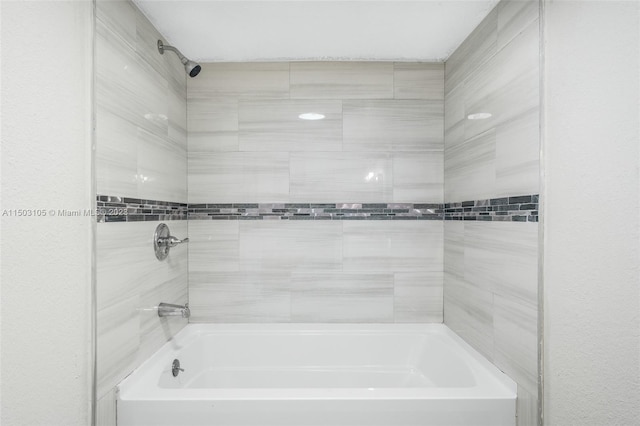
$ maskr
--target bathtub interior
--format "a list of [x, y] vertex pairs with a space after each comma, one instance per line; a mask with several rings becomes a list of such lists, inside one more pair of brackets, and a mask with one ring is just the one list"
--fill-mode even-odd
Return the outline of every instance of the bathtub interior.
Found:
[[198, 338], [187, 343], [181, 351], [180, 362], [185, 371], [174, 377], [166, 372], [160, 375], [157, 387], [164, 388], [386, 388], [475, 387], [476, 379], [468, 367], [443, 336], [435, 334], [352, 332], [323, 332], [307, 330], [298, 332], [262, 331], [200, 333]]

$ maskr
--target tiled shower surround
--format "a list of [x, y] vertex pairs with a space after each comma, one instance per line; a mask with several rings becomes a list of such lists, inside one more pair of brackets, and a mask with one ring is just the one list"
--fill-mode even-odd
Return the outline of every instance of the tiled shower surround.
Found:
[[[185, 320], [158, 318], [152, 309], [160, 302], [190, 303], [193, 322], [443, 322], [518, 382], [518, 425], [537, 425], [537, 285], [539, 194], [538, 3], [534, 1], [502, 1], [445, 63], [359, 62], [204, 63], [199, 77], [188, 80], [175, 57], [157, 54], [155, 42], [162, 37], [130, 2], [97, 0], [97, 146], [98, 232], [97, 238], [98, 354], [98, 397], [107, 417], [113, 410], [114, 386], [184, 325]], [[152, 234], [159, 221], [167, 221], [174, 236], [191, 238], [188, 246], [175, 247], [166, 262], [157, 262], [152, 251]], [[325, 120], [303, 121], [297, 116], [305, 112], [323, 112]], [[467, 120], [468, 114], [491, 111], [489, 120]]]

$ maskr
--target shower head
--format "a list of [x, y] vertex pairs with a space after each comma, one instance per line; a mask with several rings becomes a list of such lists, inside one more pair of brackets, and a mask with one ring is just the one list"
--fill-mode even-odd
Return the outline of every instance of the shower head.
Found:
[[165, 50], [169, 50], [175, 52], [184, 66], [187, 73], [190, 77], [194, 77], [198, 75], [201, 70], [201, 66], [197, 63], [188, 59], [176, 48], [172, 46], [164, 45], [162, 41], [158, 39], [157, 45], [159, 53], [163, 55]]

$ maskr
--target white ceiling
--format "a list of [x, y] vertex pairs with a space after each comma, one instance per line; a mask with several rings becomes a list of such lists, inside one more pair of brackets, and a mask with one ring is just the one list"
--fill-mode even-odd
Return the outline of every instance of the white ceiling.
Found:
[[396, 0], [370, 1], [366, 0], [133, 0], [136, 4], [166, 38], [167, 43], [175, 46], [191, 59], [203, 62], [230, 61], [312, 60], [378, 60], [443, 61], [450, 55], [498, 2], [498, 0], [423, 0], [412, 1]]

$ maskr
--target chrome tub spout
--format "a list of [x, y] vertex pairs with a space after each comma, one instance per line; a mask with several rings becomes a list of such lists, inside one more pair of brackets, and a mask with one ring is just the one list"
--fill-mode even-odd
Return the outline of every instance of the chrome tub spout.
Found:
[[164, 303], [160, 303], [158, 307], [158, 317], [176, 316], [180, 316], [183, 318], [190, 318], [190, 310], [188, 304], [182, 305]]

